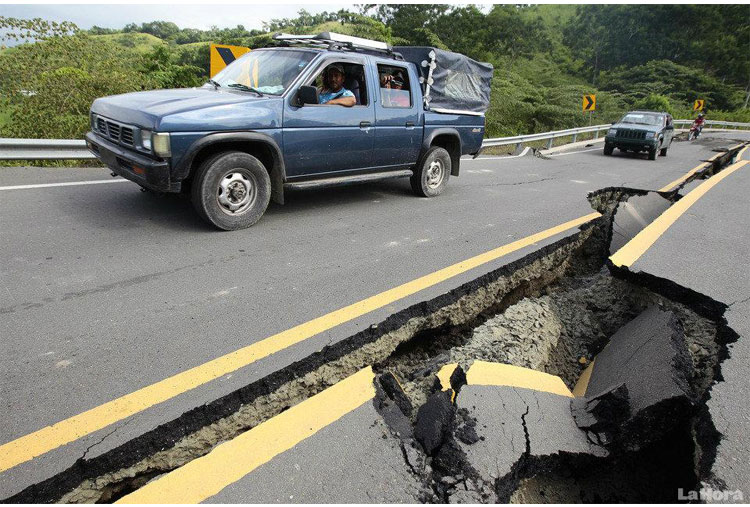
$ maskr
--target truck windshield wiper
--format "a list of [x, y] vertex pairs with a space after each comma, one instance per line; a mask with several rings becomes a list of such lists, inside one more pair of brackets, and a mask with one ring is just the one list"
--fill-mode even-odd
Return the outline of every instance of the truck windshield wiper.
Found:
[[226, 86], [229, 86], [227, 87], [240, 89], [244, 91], [248, 91], [256, 93], [259, 96], [263, 98], [264, 94], [255, 88], [244, 85], [240, 83], [233, 83]]
[[212, 79], [209, 79], [208, 82], [209, 83], [213, 85], [214, 85], [215, 89], [217, 89], [222, 86], [219, 83]]

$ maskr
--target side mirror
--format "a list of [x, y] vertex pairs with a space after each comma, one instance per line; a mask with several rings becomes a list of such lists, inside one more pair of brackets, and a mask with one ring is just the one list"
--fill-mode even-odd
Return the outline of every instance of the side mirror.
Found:
[[301, 86], [298, 91], [297, 97], [300, 105], [311, 104], [319, 104], [318, 92], [316, 87], [312, 86]]

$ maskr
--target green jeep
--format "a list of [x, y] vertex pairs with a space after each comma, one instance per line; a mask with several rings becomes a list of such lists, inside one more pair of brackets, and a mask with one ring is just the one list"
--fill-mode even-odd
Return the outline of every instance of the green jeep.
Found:
[[634, 111], [628, 113], [610, 128], [605, 138], [604, 155], [612, 155], [614, 148], [618, 148], [620, 151], [647, 152], [650, 160], [655, 160], [658, 151], [661, 156], [665, 156], [673, 138], [674, 131], [673, 118], [668, 112]]

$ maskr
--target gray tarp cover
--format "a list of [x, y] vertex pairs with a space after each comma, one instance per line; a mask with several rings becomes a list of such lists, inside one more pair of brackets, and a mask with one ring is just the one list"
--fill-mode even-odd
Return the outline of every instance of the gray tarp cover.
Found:
[[[433, 109], [438, 108], [479, 112], [484, 112], [488, 109], [490, 100], [490, 86], [494, 68], [491, 64], [478, 62], [460, 54], [429, 47], [397, 46], [392, 49], [401, 54], [406, 61], [415, 63], [421, 76], [427, 79], [429, 68], [421, 65], [422, 61], [430, 61], [429, 52], [434, 50], [436, 66], [432, 73], [433, 83], [430, 88], [429, 99], [429, 107]], [[424, 92], [424, 83], [422, 87]]]

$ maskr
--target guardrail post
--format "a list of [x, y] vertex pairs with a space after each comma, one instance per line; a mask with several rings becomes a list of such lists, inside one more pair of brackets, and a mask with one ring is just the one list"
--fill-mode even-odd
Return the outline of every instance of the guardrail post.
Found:
[[515, 150], [516, 153], [520, 153], [521, 148], [522, 150], [523, 144], [522, 142], [518, 142], [516, 145]]
[[594, 133], [593, 139], [598, 139], [599, 137], [599, 130], [596, 130]]
[[552, 148], [554, 138], [550, 137], [547, 143], [546, 148], [548, 150]]
[[577, 139], [577, 134], [573, 134], [571, 143], [575, 143]]

